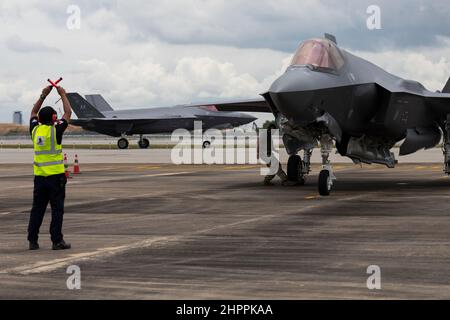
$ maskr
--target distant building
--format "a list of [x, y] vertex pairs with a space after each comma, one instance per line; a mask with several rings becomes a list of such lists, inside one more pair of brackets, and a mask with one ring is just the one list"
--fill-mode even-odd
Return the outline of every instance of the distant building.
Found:
[[22, 112], [20, 111], [15, 111], [13, 114], [13, 123], [15, 124], [22, 125], [23, 123], [23, 119]]

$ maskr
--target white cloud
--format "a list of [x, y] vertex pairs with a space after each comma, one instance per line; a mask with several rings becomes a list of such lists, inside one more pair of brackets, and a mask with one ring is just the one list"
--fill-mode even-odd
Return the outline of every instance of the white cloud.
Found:
[[26, 40], [22, 39], [19, 35], [13, 35], [6, 40], [6, 44], [7, 48], [15, 52], [24, 53], [34, 53], [38, 52], [53, 53], [61, 53], [60, 49], [44, 44], [43, 42]]
[[[72, 1], [2, 0], [0, 4], [0, 54], [2, 61], [0, 72], [0, 121], [10, 121], [12, 112], [18, 108], [28, 112], [48, 78], [64, 77], [62, 84], [69, 91], [77, 91], [82, 94], [101, 93], [117, 108], [127, 108], [179, 104], [218, 98], [254, 97], [266, 90], [288, 64], [291, 50], [308, 35], [319, 36], [325, 31], [341, 30], [337, 34], [339, 43], [351, 48], [358, 42], [350, 39], [361, 32], [359, 25], [361, 19], [365, 27], [364, 14], [366, 9], [350, 1], [346, 4], [324, 0], [319, 1], [267, 0], [257, 2], [184, 0], [158, 2], [126, 1]], [[450, 74], [450, 41], [442, 35], [438, 47], [427, 46], [387, 49], [373, 53], [365, 49], [364, 36], [356, 39], [362, 41], [360, 51], [351, 50], [397, 75], [420, 81], [433, 90], [441, 89]], [[74, 3], [81, 7], [81, 29], [71, 31], [66, 28], [67, 6]], [[435, 26], [436, 22], [428, 21], [436, 28], [425, 32], [427, 36], [432, 38], [444, 32]], [[59, 98], [53, 92], [47, 103], [51, 104]], [[437, 2], [427, 6], [427, 13], [438, 6]], [[444, 14], [449, 6], [442, 2], [440, 9]], [[54, 49], [60, 50], [59, 54], [54, 54]], [[395, 10], [386, 14], [395, 14]]]
[[175, 60], [168, 68], [159, 63], [155, 63], [150, 60], [137, 60], [131, 59], [119, 62], [111, 65], [99, 60], [80, 61], [80, 70], [84, 70], [87, 76], [83, 76], [85, 91], [94, 88], [110, 99], [113, 104], [131, 107], [136, 105], [143, 106], [157, 105], [156, 101], [163, 105], [186, 103], [207, 98], [255, 97], [264, 91], [282, 70], [275, 70], [265, 78], [259, 79], [247, 72], [239, 72], [234, 64], [230, 62], [222, 62], [207, 56], [185, 57]]

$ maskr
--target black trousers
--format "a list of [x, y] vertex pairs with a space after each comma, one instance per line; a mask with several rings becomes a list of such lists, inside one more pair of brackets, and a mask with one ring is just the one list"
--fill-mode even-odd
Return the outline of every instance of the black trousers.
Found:
[[65, 189], [67, 179], [64, 174], [59, 174], [46, 177], [40, 176], [35, 176], [34, 181], [33, 204], [30, 215], [28, 230], [28, 240], [33, 242], [38, 240], [39, 231], [42, 224], [46, 209], [50, 201], [52, 212], [50, 228], [51, 239], [53, 243], [57, 243], [63, 240], [62, 228], [64, 211]]

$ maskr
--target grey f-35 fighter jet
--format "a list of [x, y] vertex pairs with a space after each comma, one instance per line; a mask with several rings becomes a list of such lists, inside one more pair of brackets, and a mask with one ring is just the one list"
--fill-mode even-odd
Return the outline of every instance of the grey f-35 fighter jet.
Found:
[[[338, 47], [334, 36], [326, 34], [324, 38], [307, 40], [301, 43], [285, 73], [273, 83], [268, 91], [262, 95], [264, 99], [258, 99], [227, 104], [217, 106], [218, 110], [272, 112], [282, 135], [285, 147], [289, 155], [287, 173], [290, 180], [302, 184], [310, 171], [310, 158], [314, 147], [320, 145], [323, 168], [319, 176], [319, 191], [321, 195], [329, 195], [335, 179], [329, 159], [334, 143], [339, 154], [351, 158], [354, 163], [378, 163], [393, 168], [397, 162], [391, 150], [397, 142], [404, 140], [400, 148], [400, 155], [405, 155], [436, 146], [443, 135], [444, 163], [444, 172], [450, 175], [450, 79], [441, 92], [430, 92], [419, 82], [402, 79], [389, 73], [377, 66]], [[297, 153], [304, 151], [303, 160]]]
[[[206, 130], [211, 128], [224, 129], [240, 126], [254, 121], [256, 118], [247, 114], [236, 112], [224, 112], [218, 111], [214, 105], [192, 105], [157, 108], [151, 108], [128, 110], [118, 110], [114, 111], [101, 95], [87, 95], [85, 100], [82, 96], [77, 93], [68, 93], [67, 96], [72, 107], [78, 119], [71, 120], [71, 124], [78, 126], [88, 130], [116, 137], [121, 137], [118, 141], [118, 148], [123, 149], [128, 148], [129, 143], [125, 136], [136, 134], [140, 136], [138, 143], [140, 148], [148, 148], [150, 144], [149, 140], [143, 137], [144, 134], [163, 133], [170, 133], [177, 129], [182, 128], [189, 130], [194, 130], [194, 121], [202, 121], [202, 129]], [[209, 147], [211, 142], [207, 140], [203, 140], [203, 148]]]

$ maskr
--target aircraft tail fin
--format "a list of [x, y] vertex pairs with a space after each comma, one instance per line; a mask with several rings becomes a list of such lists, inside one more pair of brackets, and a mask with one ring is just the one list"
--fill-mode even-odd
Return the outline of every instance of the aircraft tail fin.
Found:
[[442, 91], [442, 93], [450, 93], [450, 77], [447, 82]]
[[82, 97], [80, 94], [76, 93], [67, 93], [67, 97], [70, 103], [72, 108], [79, 119], [94, 118], [105, 118], [105, 116], [98, 110]]
[[331, 34], [327, 33], [325, 33], [324, 36], [324, 38], [329, 40], [333, 42], [333, 43], [337, 45], [337, 41], [335, 36]]
[[104, 98], [99, 94], [94, 94], [92, 95], [85, 95], [86, 100], [99, 111], [101, 112], [114, 111], [114, 110]]

